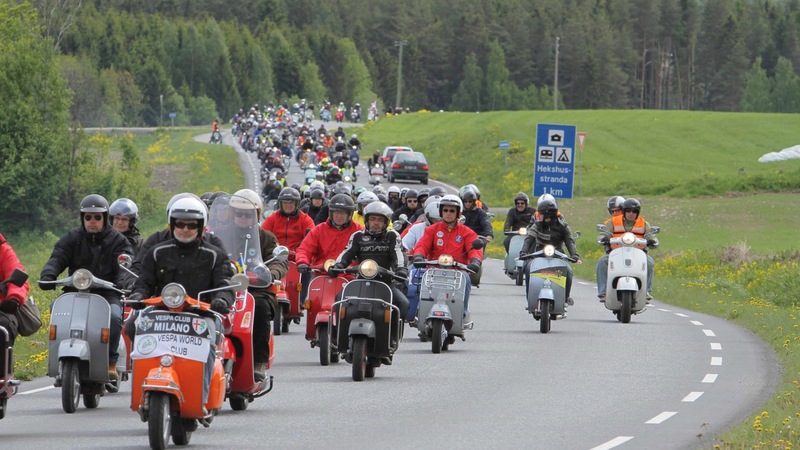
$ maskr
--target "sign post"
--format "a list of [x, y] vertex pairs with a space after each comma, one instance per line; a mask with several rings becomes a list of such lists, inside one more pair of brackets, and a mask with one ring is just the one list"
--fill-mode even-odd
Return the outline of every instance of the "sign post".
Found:
[[581, 197], [583, 196], [582, 191], [582, 174], [583, 172], [582, 155], [587, 135], [587, 132], [577, 132], [578, 143], [580, 152], [579, 160], [580, 164], [579, 183], [579, 194]]
[[171, 126], [174, 127], [174, 120], [177, 114], [174, 112], [170, 112], [169, 115], [169, 117], [171, 121]]
[[499, 144], [499, 148], [503, 150], [504, 162], [504, 173], [507, 174], [507, 151], [510, 147], [510, 145], [509, 141], [500, 141]]
[[536, 155], [533, 176], [534, 198], [547, 193], [557, 198], [568, 199], [573, 198], [574, 170], [574, 159], [576, 139], [576, 126], [571, 125], [537, 124], [536, 147]]

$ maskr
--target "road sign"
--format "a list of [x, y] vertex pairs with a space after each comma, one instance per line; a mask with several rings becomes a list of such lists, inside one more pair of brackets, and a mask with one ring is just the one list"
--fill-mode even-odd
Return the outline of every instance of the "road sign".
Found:
[[536, 156], [533, 181], [534, 189], [533, 193], [535, 197], [548, 193], [558, 198], [569, 199], [573, 197], [573, 184], [575, 165], [576, 126], [571, 125], [537, 124], [536, 151]]
[[502, 149], [508, 149], [510, 148], [510, 144], [509, 141], [500, 141], [499, 144], [499, 148]]
[[582, 151], [584, 147], [587, 135], [587, 133], [585, 132], [578, 132], [577, 135], [578, 140], [579, 148]]
[[169, 113], [169, 118], [172, 119], [176, 118], [177, 114], [178, 113], [172, 112]]

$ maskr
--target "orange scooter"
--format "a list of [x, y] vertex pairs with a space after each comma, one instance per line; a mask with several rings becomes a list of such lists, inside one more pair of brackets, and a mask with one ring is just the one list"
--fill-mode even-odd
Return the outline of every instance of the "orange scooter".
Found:
[[339, 363], [339, 354], [333, 351], [331, 345], [330, 314], [332, 306], [336, 301], [337, 294], [342, 291], [344, 286], [353, 276], [343, 276], [331, 277], [327, 275], [328, 268], [334, 264], [336, 260], [330, 259], [321, 266], [311, 268], [315, 275], [309, 284], [308, 294], [304, 305], [307, 312], [305, 340], [309, 340], [312, 348], [319, 347], [320, 355], [320, 365], [327, 366], [332, 362]]
[[297, 264], [293, 261], [288, 261], [288, 274], [280, 281], [275, 283], [277, 299], [279, 304], [279, 307], [273, 320], [273, 329], [275, 335], [279, 335], [283, 332], [289, 333], [290, 323], [300, 324], [300, 320], [303, 315], [300, 308], [300, 301], [299, 299], [301, 287], [300, 280], [300, 275], [297, 269]]
[[[187, 445], [198, 424], [208, 427], [223, 404], [226, 391], [226, 378], [222, 361], [224, 342], [219, 314], [211, 311], [208, 303], [189, 297], [181, 284], [171, 283], [163, 288], [161, 296], [143, 300], [147, 307], [141, 313], [136, 323], [136, 333], [131, 354], [133, 373], [131, 409], [139, 413], [141, 420], [148, 423], [149, 446], [154, 449], [163, 449], [167, 447], [170, 436], [176, 445]], [[239, 292], [247, 288], [247, 276], [237, 275], [232, 278], [232, 288]], [[198, 299], [205, 294], [231, 288], [218, 288], [198, 293]], [[204, 374], [211, 374], [209, 387], [204, 386]]]

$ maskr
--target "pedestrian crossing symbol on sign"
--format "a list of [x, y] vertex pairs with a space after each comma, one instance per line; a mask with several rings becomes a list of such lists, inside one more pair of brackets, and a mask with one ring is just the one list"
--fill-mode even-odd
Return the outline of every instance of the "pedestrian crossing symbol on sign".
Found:
[[570, 164], [572, 160], [572, 148], [558, 148], [557, 151], [558, 157], [557, 155], [556, 163]]

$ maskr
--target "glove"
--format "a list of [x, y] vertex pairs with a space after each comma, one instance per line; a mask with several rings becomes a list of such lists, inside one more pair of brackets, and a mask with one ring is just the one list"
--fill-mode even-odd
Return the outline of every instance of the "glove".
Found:
[[607, 236], [603, 236], [598, 239], [598, 243], [607, 245], [610, 242], [610, 238]]
[[424, 260], [425, 262], [425, 257], [423, 255], [419, 254], [416, 254], [412, 256], [412, 263], [415, 264], [422, 263]]
[[127, 303], [132, 309], [139, 310], [144, 309], [146, 305], [143, 301], [143, 295], [140, 293], [131, 293], [126, 299], [134, 303]]
[[220, 298], [216, 298], [211, 301], [210, 306], [211, 310], [221, 314], [228, 314], [230, 307], [226, 301]]
[[0, 304], [0, 311], [10, 315], [15, 314], [18, 309], [20, 304], [18, 300], [14, 298], [4, 299]]
[[53, 281], [57, 278], [56, 277], [51, 275], [44, 275], [40, 277], [39, 289], [44, 290], [54, 290], [56, 286], [52, 284], [47, 283], [45, 284], [40, 282], [45, 281]]
[[657, 248], [660, 244], [658, 240], [656, 239], [648, 239], [647, 242], [647, 246], [650, 248]]
[[408, 269], [404, 267], [400, 267], [395, 271], [395, 275], [396, 275], [400, 277], [407, 278], [409, 277], [409, 273]]
[[468, 269], [477, 274], [480, 271], [481, 267], [481, 262], [478, 258], [473, 258], [467, 266]]
[[299, 264], [298, 263], [297, 268], [298, 273], [303, 274], [308, 274], [310, 271], [310, 267], [306, 264]]
[[338, 276], [339, 272], [340, 271], [345, 268], [340, 264], [337, 263], [330, 266], [327, 271], [327, 275], [331, 277], [335, 277]]

